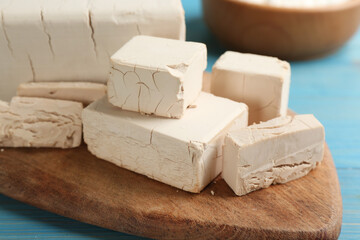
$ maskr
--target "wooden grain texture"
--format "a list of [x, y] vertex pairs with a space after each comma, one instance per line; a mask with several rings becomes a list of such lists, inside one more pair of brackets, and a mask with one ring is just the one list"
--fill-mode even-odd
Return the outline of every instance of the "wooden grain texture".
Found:
[[[325, 156], [322, 164], [307, 176], [284, 185], [278, 185], [240, 197], [236, 196], [220, 176], [198, 195], [185, 192], [121, 168], [97, 158], [88, 152], [85, 143], [79, 148], [67, 150], [49, 149], [15, 149], [7, 148], [0, 156], [0, 193], [29, 204], [61, 215], [106, 228], [137, 235], [160, 239], [316, 239], [336, 239], [340, 233], [342, 214], [341, 195], [335, 167], [328, 147], [326, 147]], [[210, 73], [204, 73], [204, 90], [210, 90]]]
[[214, 34], [226, 47], [237, 51], [255, 53], [277, 57], [288, 60], [295, 60], [312, 58], [321, 56], [332, 52], [336, 50], [346, 42], [356, 31], [360, 22], [360, 0], [354, 0], [348, 1], [342, 4], [325, 7], [305, 9], [307, 8], [282, 8], [263, 5], [253, 4], [241, 1], [231, 0], [202, 0], [204, 9], [204, 16], [205, 20]]
[[236, 196], [223, 180], [219, 179], [211, 184], [200, 194], [193, 194], [182, 191], [121, 168], [92, 156], [87, 150], [85, 144], [79, 148], [70, 150], [48, 149], [6, 149], [0, 156], [0, 192], [15, 199], [58, 214], [85, 222], [118, 231], [159, 239], [313, 239], [336, 239], [340, 232], [341, 220], [341, 204], [340, 191], [335, 168], [328, 148], [326, 148], [324, 162], [307, 176], [284, 185], [278, 185], [240, 197]]

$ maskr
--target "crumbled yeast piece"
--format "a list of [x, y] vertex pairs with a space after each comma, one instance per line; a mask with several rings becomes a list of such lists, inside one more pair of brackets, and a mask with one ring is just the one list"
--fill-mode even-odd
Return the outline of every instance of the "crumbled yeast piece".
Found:
[[323, 159], [324, 151], [325, 135], [323, 125], [312, 115], [298, 115], [294, 116], [280, 117], [270, 121], [229, 132], [225, 139], [223, 162], [223, 171], [222, 175], [224, 179], [237, 195], [243, 195], [262, 188], [268, 188], [271, 184], [284, 183], [302, 177], [309, 173]]
[[69, 101], [46, 99], [40, 98], [14, 97], [9, 104], [0, 101], [0, 147], [44, 147], [71, 148], [79, 146], [81, 142], [82, 132], [81, 113], [83, 108], [81, 103]]

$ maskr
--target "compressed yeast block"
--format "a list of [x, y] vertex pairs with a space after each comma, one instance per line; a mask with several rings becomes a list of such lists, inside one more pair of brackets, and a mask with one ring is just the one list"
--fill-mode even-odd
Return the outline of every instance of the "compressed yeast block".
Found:
[[219, 58], [213, 67], [211, 83], [211, 92], [215, 95], [228, 98], [237, 101], [246, 103], [249, 108], [249, 124], [265, 121], [282, 116], [286, 116], [287, 112], [290, 83], [290, 64], [273, 57], [250, 54], [245, 54], [228, 51]]
[[34, 0], [0, 0], [0, 99], [9, 100], [14, 96], [19, 83], [31, 81], [78, 81], [107, 83], [110, 64], [109, 58], [113, 54], [128, 41], [133, 37], [139, 35], [147, 35], [175, 39], [185, 40], [185, 25], [184, 10], [180, 0], [52, 0], [46, 1]]
[[82, 132], [81, 113], [83, 109], [82, 104], [77, 102], [39, 98], [17, 97], [13, 97], [10, 103], [0, 102], [0, 146], [5, 147], [41, 147], [72, 148], [80, 145], [82, 137]]
[[198, 193], [222, 171], [222, 146], [225, 133], [229, 130], [247, 126], [248, 110], [246, 105], [212, 95], [208, 93], [201, 93], [193, 108], [189, 108], [181, 119], [171, 119], [160, 117], [144, 115], [135, 112], [122, 110], [110, 104], [106, 98], [96, 101], [83, 110], [84, 139], [88, 146], [89, 151], [98, 157], [122, 167], [183, 190], [191, 192]]
[[17, 95], [25, 97], [34, 97], [55, 99], [81, 102], [85, 104], [88, 104], [103, 97], [106, 93], [107, 86], [99, 83], [81, 82], [27, 82], [19, 85], [17, 89]]
[[187, 107], [193, 103], [199, 95], [202, 88], [203, 73], [207, 64], [207, 53], [206, 46], [201, 43], [190, 42], [145, 36], [138, 36], [133, 38], [111, 57], [112, 66], [110, 72], [110, 77], [108, 83], [108, 98], [110, 103], [123, 109], [147, 114], [151, 114], [171, 118], [181, 118]]
[[252, 125], [246, 128], [236, 130], [228, 133], [225, 139], [223, 165], [223, 171], [222, 176], [235, 193], [240, 196], [262, 188], [267, 188], [272, 184], [285, 183], [306, 175], [323, 159], [324, 151], [325, 135], [323, 125], [312, 115], [296, 115], [276, 118], [267, 122]]

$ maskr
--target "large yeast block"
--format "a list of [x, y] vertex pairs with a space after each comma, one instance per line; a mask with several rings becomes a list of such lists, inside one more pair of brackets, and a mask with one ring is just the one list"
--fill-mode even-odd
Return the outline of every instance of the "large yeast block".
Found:
[[79, 146], [81, 142], [82, 131], [81, 114], [83, 108], [81, 103], [68, 101], [38, 98], [14, 97], [9, 105], [4, 102], [0, 102], [0, 146], [5, 147], [44, 147], [71, 148]]
[[237, 195], [243, 195], [259, 189], [268, 187], [272, 184], [283, 183], [302, 177], [309, 173], [323, 159], [324, 151], [325, 135], [323, 125], [312, 115], [298, 115], [293, 117], [289, 116], [277, 118], [260, 124], [256, 124], [245, 128], [229, 132], [225, 139], [223, 172], [222, 175], [225, 180]]
[[185, 28], [184, 11], [180, 0], [51, 0], [47, 1], [33, 0], [0, 0], [0, 99], [10, 100], [15, 94], [18, 84], [22, 82], [35, 81], [84, 81], [104, 83], [108, 80], [108, 72], [110, 65], [109, 57], [113, 54], [135, 35], [146, 35], [185, 40]]
[[281, 116], [286, 116], [288, 104], [290, 81], [290, 67], [289, 63], [280, 60], [276, 58], [251, 54], [245, 54], [228, 51], [219, 58], [213, 67], [211, 86], [211, 92], [215, 95], [228, 98], [237, 101], [246, 103], [249, 107], [249, 124], [265, 121]]
[[28, 83], [23, 83], [18, 86], [17, 91], [17, 96], [30, 97], [49, 98], [54, 99], [74, 101], [81, 102], [85, 104], [88, 104], [103, 97], [106, 93], [106, 85], [98, 83], [82, 82], [26, 82]]
[[222, 146], [225, 133], [229, 130], [246, 126], [248, 114], [247, 106], [227, 99], [216, 97], [207, 93], [201, 93], [195, 104], [197, 108], [189, 108], [181, 119], [170, 119], [153, 116], [142, 115], [135, 112], [121, 110], [110, 104], [105, 97], [91, 104], [83, 110], [84, 139], [91, 153], [102, 159], [109, 161], [117, 165], [186, 191], [199, 192], [222, 171]]
[[183, 115], [186, 108], [193, 103], [200, 93], [202, 86], [202, 76], [207, 64], [207, 53], [206, 46], [201, 43], [190, 42], [145, 36], [136, 36], [111, 57], [112, 66], [111, 73], [108, 83], [108, 95], [110, 103], [123, 109], [172, 118], [179, 118]]

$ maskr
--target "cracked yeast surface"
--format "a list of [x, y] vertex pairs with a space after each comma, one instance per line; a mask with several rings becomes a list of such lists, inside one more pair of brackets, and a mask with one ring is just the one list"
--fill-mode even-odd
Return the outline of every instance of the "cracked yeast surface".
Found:
[[108, 84], [109, 101], [113, 104], [122, 108], [122, 109], [135, 111], [146, 114], [154, 114], [167, 117], [179, 118], [184, 110], [183, 87], [179, 79], [166, 72], [155, 69], [147, 69], [134, 66], [119, 65], [113, 66]]

